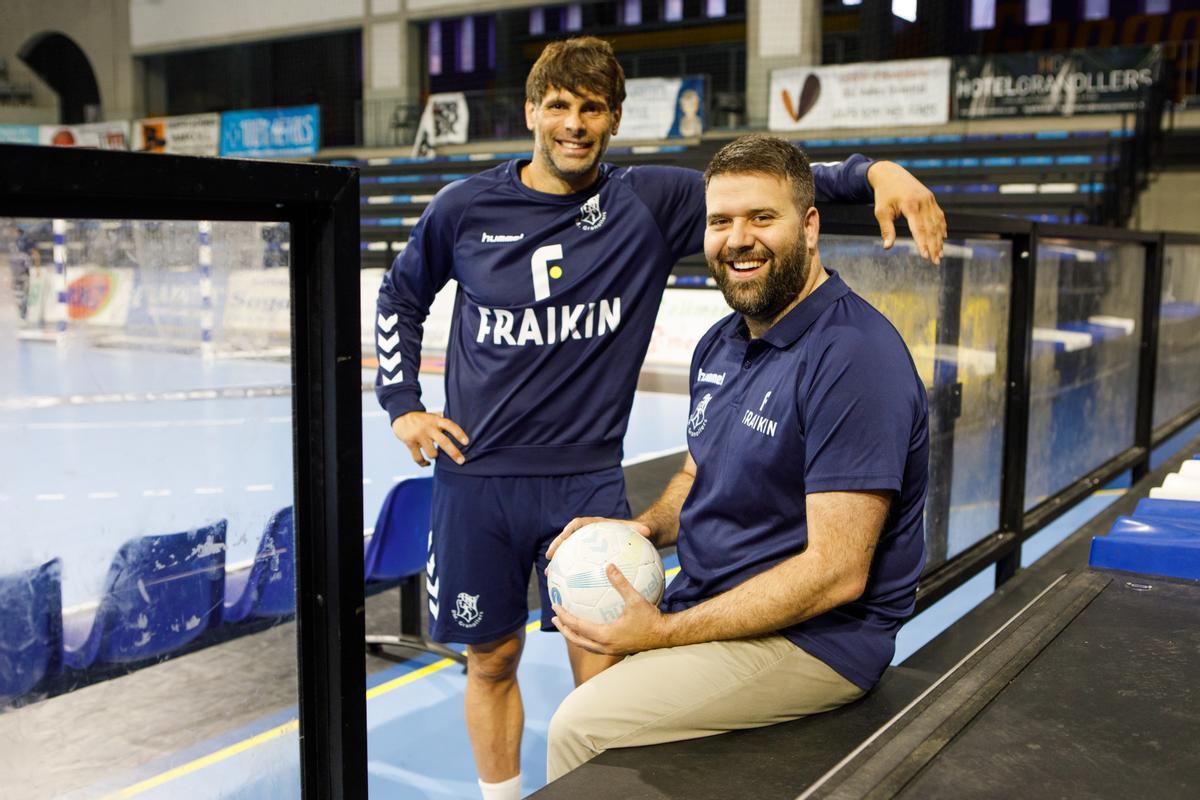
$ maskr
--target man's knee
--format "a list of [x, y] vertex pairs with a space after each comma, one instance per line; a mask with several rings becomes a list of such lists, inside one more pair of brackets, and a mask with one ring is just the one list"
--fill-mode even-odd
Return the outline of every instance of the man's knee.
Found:
[[475, 645], [469, 645], [467, 649], [468, 667], [468, 679], [488, 683], [509, 683], [515, 679], [523, 647], [523, 632], [518, 632], [497, 641]]
[[565, 699], [554, 714], [550, 722], [547, 734], [547, 780], [552, 781], [604, 751], [604, 746], [597, 735], [595, 719], [589, 704], [584, 701], [588, 693], [575, 690]]

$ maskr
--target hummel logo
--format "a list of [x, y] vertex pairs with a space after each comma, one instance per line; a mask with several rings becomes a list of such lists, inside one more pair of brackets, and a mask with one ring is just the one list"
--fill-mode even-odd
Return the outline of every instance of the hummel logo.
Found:
[[486, 243], [504, 243], [521, 241], [525, 235], [524, 233], [516, 234], [493, 234], [482, 232], [481, 242]]

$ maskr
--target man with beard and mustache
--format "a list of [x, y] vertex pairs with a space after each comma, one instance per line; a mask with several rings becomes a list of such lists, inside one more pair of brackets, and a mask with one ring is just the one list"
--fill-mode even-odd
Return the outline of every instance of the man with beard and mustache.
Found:
[[[677, 544], [681, 571], [668, 588], [660, 609], [645, 601], [611, 564], [607, 575], [627, 606], [612, 624], [588, 624], [555, 605], [555, 623], [575, 647], [623, 660], [580, 686], [564, 701], [551, 722], [548, 739], [548, 776], [550, 781], [607, 749], [653, 744], [763, 726], [831, 709], [858, 698], [877, 682], [893, 656], [896, 631], [912, 613], [924, 555], [923, 521], [928, 461], [927, 398], [905, 344], [893, 326], [821, 263], [812, 174], [804, 154], [785, 141], [762, 135], [741, 137], [718, 151], [705, 172], [707, 212], [704, 250], [712, 273], [734, 313], [714, 326], [701, 338], [691, 362], [693, 414], [688, 421], [689, 457], [657, 502], [632, 524], [658, 547]], [[590, 518], [570, 522], [549, 549], [553, 550]]]
[[[465, 714], [483, 794], [496, 798], [518, 797], [523, 708], [515, 674], [523, 648], [529, 571], [538, 564], [543, 630], [554, 630], [543, 571], [547, 546], [573, 516], [629, 516], [620, 457], [640, 368], [647, 350], [664, 288], [676, 261], [703, 248], [704, 181], [700, 172], [672, 167], [617, 167], [601, 162], [610, 137], [618, 130], [625, 93], [623, 72], [607, 42], [585, 37], [548, 45], [527, 78], [526, 120], [535, 138], [532, 160], [515, 160], [444, 188], [428, 207], [381, 285], [376, 322], [379, 362], [376, 391], [395, 433], [422, 467], [435, 460], [428, 580], [431, 638], [468, 644]], [[868, 202], [872, 190], [886, 247], [894, 241], [893, 219], [903, 213], [922, 253], [937, 262], [945, 233], [945, 220], [932, 194], [898, 165], [854, 156], [844, 162], [815, 168], [815, 187], [823, 201]], [[442, 414], [425, 412], [418, 377], [423, 322], [436, 294], [453, 277], [458, 283], [446, 365], [446, 404]], [[577, 685], [615, 661], [568, 644], [568, 655]]]

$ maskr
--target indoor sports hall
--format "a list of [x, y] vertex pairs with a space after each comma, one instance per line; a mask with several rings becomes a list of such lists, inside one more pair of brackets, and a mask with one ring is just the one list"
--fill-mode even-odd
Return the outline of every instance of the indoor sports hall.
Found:
[[[814, 163], [842, 162], [858, 153], [902, 166], [934, 194], [948, 224], [937, 264], [899, 215], [894, 246], [883, 246], [879, 208], [818, 200], [821, 260], [899, 331], [928, 399], [928, 490], [923, 513], [925, 556], [912, 616], [898, 631], [891, 665], [865, 697], [823, 715], [648, 747], [616, 747], [547, 784], [550, 719], [576, 685], [561, 634], [542, 631], [538, 579], [530, 574], [520, 664], [520, 795], [554, 798], [1194, 796], [1200, 789], [1200, 712], [1189, 677], [1200, 667], [1200, 332], [1200, 4], [1179, 0], [893, 2], [889, 0], [620, 0], [534, 5], [525, 0], [333, 0], [329, 2], [138, 0], [9, 0], [0, 25], [0, 798], [480, 798], [482, 784], [469, 733], [465, 647], [427, 636], [436, 616], [488, 614], [477, 596], [438, 603], [433, 474], [392, 431], [375, 389], [416, 374], [423, 407], [438, 414], [458, 397], [464, 303], [475, 287], [451, 279], [418, 316], [419, 360], [400, 350], [405, 322], [376, 307], [388, 270], [421, 247], [419, 223], [444, 189], [541, 158], [525, 106], [525, 78], [548, 43], [589, 34], [609, 42], [627, 80], [620, 129], [602, 156], [619, 170], [663, 166], [702, 170], [723, 146], [745, 133], [770, 133], [798, 145]], [[717, 376], [693, 373], [696, 342], [731, 311], [702, 253], [682, 257], [666, 277], [623, 435], [619, 460], [633, 516], [649, 508], [685, 461]], [[635, 313], [626, 302], [493, 307], [477, 340], [516, 348], [610, 339]], [[595, 198], [570, 206], [575, 228], [602, 233], [621, 211]], [[560, 250], [540, 264], [550, 288], [575, 265]], [[484, 231], [481, 247], [520, 244], [518, 212], [511, 229]], [[668, 584], [689, 566], [673, 546], [659, 549]], [[511, 398], [475, 397], [501, 414]]]

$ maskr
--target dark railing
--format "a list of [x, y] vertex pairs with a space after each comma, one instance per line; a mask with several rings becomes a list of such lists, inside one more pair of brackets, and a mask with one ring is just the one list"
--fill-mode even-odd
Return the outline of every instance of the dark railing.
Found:
[[[1151, 84], [1143, 88], [1136, 111], [1132, 113], [1132, 133], [1115, 142], [1110, 155], [1110, 165], [1114, 159], [1116, 163], [1112, 181], [1107, 184], [1098, 224], [1124, 226], [1133, 214], [1139, 197], [1149, 184], [1152, 171], [1161, 163], [1164, 144], [1164, 117], [1173, 106], [1172, 94], [1174, 89], [1174, 61], [1160, 58], [1153, 63], [1154, 78]], [[1122, 127], [1129, 131], [1128, 115], [1123, 115]]]

